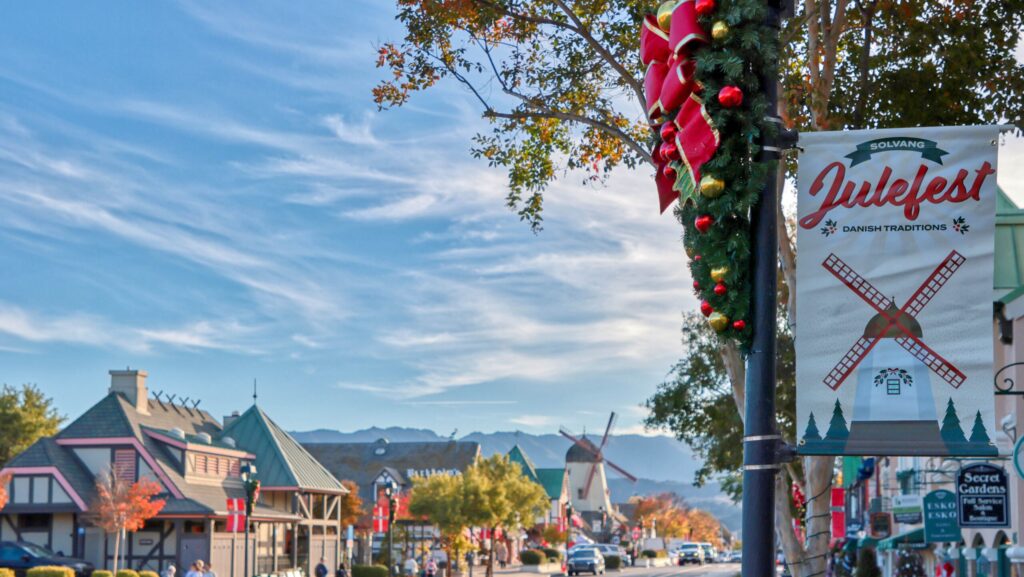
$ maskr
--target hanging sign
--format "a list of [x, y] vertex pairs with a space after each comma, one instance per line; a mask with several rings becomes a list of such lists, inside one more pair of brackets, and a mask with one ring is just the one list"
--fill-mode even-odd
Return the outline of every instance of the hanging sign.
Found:
[[1003, 468], [985, 463], [975, 463], [961, 468], [957, 476], [957, 496], [960, 527], [1004, 527], [1009, 525], [1009, 504], [1008, 475]]
[[892, 533], [892, 518], [889, 513], [883, 512], [878, 512], [870, 514], [870, 528], [871, 536], [876, 539], [884, 539], [889, 537]]
[[918, 524], [922, 522], [922, 497], [919, 495], [898, 495], [893, 498], [892, 512], [895, 522], [903, 524]]
[[798, 261], [797, 304], [800, 321], [796, 330], [799, 451], [804, 454], [845, 455], [912, 455], [995, 456], [992, 375], [993, 345], [990, 294], [992, 290], [996, 194], [996, 158], [999, 126], [981, 126], [808, 133], [800, 136], [801, 153], [798, 177]]
[[925, 536], [925, 542], [930, 543], [953, 542], [959, 542], [961, 538], [960, 526], [958, 522], [957, 501], [956, 496], [953, 492], [946, 490], [936, 490], [927, 494], [923, 499], [923, 509]]
[[1015, 470], [1020, 478], [1024, 479], [1024, 455], [1022, 455], [1022, 450], [1024, 450], [1024, 434], [1015, 442], [1013, 453], [1013, 461]]

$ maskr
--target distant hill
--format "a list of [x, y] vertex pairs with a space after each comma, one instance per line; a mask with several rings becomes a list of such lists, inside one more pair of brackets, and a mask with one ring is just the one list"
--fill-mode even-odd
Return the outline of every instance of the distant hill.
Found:
[[[637, 477], [659, 481], [670, 481], [688, 483], [693, 479], [698, 463], [691, 450], [684, 444], [668, 436], [612, 435], [605, 450], [605, 457]], [[480, 433], [475, 432], [458, 439], [464, 441], [474, 441], [480, 443], [484, 455], [488, 456], [497, 452], [506, 453], [517, 441], [538, 467], [556, 467], [564, 465], [564, 457], [571, 444], [569, 440], [556, 434], [539, 435], [511, 432]], [[291, 433], [299, 442], [372, 442], [383, 437], [393, 442], [428, 441], [448, 440], [429, 430], [398, 427], [379, 428], [375, 427], [347, 433], [324, 429]], [[617, 474], [611, 470], [608, 477], [616, 478]]]

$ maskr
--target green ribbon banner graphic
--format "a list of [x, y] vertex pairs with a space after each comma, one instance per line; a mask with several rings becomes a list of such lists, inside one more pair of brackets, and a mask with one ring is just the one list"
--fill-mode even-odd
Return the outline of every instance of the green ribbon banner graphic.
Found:
[[942, 156], [950, 153], [937, 147], [937, 142], [913, 137], [890, 137], [868, 141], [857, 145], [856, 150], [845, 156], [851, 159], [851, 167], [866, 161], [870, 159], [872, 154], [891, 151], [904, 151], [919, 152], [923, 158], [942, 165]]

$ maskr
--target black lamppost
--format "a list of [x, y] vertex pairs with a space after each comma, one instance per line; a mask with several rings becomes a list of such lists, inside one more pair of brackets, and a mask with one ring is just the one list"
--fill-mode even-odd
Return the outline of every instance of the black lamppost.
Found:
[[396, 515], [397, 500], [397, 488], [394, 481], [386, 483], [384, 491], [385, 495], [388, 499], [389, 504], [388, 519], [388, 562], [391, 567], [390, 571], [392, 575], [397, 575], [394, 559], [392, 558], [394, 550], [393, 545], [393, 527]]
[[569, 551], [571, 544], [572, 521], [573, 513], [571, 502], [566, 504], [565, 513], [566, 511], [566, 549], [565, 554], [566, 574], [568, 574]]
[[256, 478], [257, 470], [255, 464], [247, 463], [240, 468], [240, 476], [246, 493], [244, 562], [243, 577], [249, 577], [249, 552], [250, 530], [250, 521], [255, 501], [258, 499], [260, 483]]

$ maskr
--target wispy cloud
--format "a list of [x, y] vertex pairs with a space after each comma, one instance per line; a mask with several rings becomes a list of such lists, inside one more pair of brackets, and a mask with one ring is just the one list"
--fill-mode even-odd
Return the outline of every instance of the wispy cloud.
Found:
[[523, 415], [509, 419], [509, 422], [515, 424], [530, 427], [546, 427], [552, 425], [554, 421], [553, 417], [538, 415], [534, 415]]

